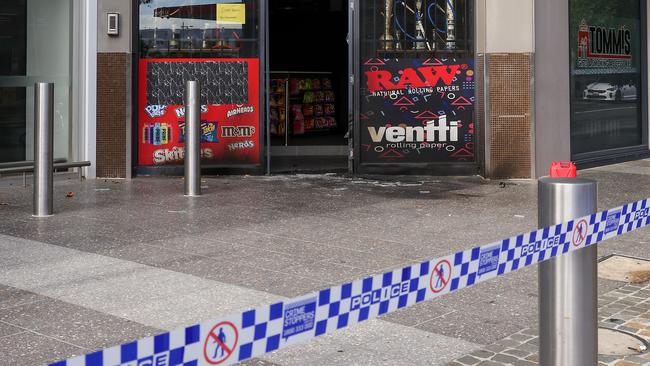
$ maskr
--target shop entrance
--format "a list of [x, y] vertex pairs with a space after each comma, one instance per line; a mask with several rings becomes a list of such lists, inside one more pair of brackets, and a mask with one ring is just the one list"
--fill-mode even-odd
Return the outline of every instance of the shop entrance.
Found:
[[348, 32], [348, 0], [279, 0], [269, 2], [269, 63], [270, 73], [269, 108], [269, 129], [271, 145], [271, 170], [275, 172], [305, 170], [333, 171], [347, 169], [348, 137], [348, 44], [346, 40]]

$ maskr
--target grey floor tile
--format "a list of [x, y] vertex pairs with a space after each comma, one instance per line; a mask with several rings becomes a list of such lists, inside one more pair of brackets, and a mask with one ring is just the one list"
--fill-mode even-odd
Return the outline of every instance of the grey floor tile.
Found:
[[0, 364], [4, 365], [19, 366], [30, 366], [47, 363], [86, 353], [88, 350], [41, 335], [31, 332], [25, 332], [0, 339]]
[[157, 329], [146, 327], [136, 323], [56, 300], [49, 299], [41, 302], [15, 307], [0, 311], [0, 320], [4, 323], [30, 330], [60, 340], [90, 349], [111, 346], [135, 339], [162, 332]]
[[23, 328], [20, 328], [1, 321], [0, 322], [0, 339], [4, 337], [11, 336], [20, 333], [27, 331]]
[[518, 331], [525, 327], [525, 324], [511, 323], [502, 319], [493, 319], [478, 315], [471, 316], [461, 312], [455, 312], [444, 316], [439, 317], [421, 324], [417, 325], [417, 329], [461, 339], [474, 343], [483, 344], [489, 344], [494, 342]]
[[26, 291], [7, 286], [1, 285], [0, 283], [0, 311], [6, 309], [13, 307], [36, 302], [45, 300], [46, 298], [42, 296]]

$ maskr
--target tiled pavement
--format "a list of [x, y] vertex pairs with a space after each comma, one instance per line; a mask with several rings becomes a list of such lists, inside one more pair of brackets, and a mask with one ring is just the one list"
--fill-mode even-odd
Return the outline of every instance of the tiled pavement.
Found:
[[[43, 220], [30, 217], [30, 190], [0, 182], [0, 365], [31, 365], [51, 361], [230, 313], [275, 299], [296, 296], [336, 284], [506, 237], [536, 227], [536, 184], [532, 181], [493, 182], [474, 178], [390, 177], [354, 178], [328, 175], [320, 176], [217, 177], [205, 178], [205, 197], [190, 200], [182, 196], [182, 180], [173, 178], [143, 178], [132, 181], [59, 181], [55, 186], [55, 216]], [[440, 365], [485, 347], [536, 324], [537, 269], [529, 268], [297, 347], [266, 355], [250, 364], [304, 365], [319, 364]], [[604, 209], [650, 196], [650, 161], [640, 161], [580, 172], [582, 176], [599, 180], [599, 208]], [[641, 230], [600, 246], [598, 255], [621, 254], [647, 258], [650, 230]], [[621, 287], [624, 283], [602, 280], [598, 287], [601, 295]]]
[[[650, 283], [637, 285], [629, 284], [603, 295], [599, 297], [599, 327], [618, 330], [635, 335], [650, 343]], [[538, 365], [538, 349], [539, 341], [537, 328], [526, 328], [472, 353], [463, 356], [449, 363], [448, 366], [501, 366], [505, 365], [524, 366]], [[633, 366], [650, 365], [650, 352], [647, 350], [642, 353], [622, 357], [606, 355], [599, 355], [599, 366]]]

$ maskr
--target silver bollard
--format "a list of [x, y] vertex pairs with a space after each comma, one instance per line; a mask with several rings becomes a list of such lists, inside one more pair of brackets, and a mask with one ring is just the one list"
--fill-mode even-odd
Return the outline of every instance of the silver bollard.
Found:
[[42, 217], [51, 216], [53, 212], [53, 119], [54, 87], [54, 83], [36, 83], [34, 103], [35, 107], [34, 120], [35, 124], [34, 143], [34, 163], [33, 186], [33, 215], [37, 217]]
[[201, 127], [200, 86], [198, 81], [187, 81], [186, 88], [186, 95], [185, 118], [186, 122], [185, 131], [186, 140], [185, 153], [185, 196], [192, 197], [201, 196], [201, 146]]
[[[539, 358], [540, 366], [597, 366], [598, 343], [597, 326], [597, 246], [593, 245], [552, 259], [539, 264]], [[539, 180], [538, 195], [538, 219], [539, 227], [546, 227], [580, 217], [595, 213], [597, 206], [597, 185], [595, 181], [576, 178], [544, 178]], [[587, 239], [577, 237], [576, 242]], [[568, 238], [573, 242], [574, 238]]]

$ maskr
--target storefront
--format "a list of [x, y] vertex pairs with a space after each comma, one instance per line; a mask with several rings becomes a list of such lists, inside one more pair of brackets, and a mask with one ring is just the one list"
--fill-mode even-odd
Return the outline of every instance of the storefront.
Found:
[[647, 70], [646, 3], [642, 0], [627, 0], [612, 2], [600, 0], [570, 0], [569, 14], [570, 18], [571, 108], [571, 151], [573, 159], [579, 162], [591, 162], [619, 157], [631, 156], [648, 151], [647, 108]]
[[67, 160], [72, 158], [72, 114], [72, 49], [71, 45], [73, 21], [73, 0], [19, 0], [0, 2], [0, 71], [0, 163], [33, 160], [33, 139], [34, 83], [40, 81], [54, 82], [56, 89], [54, 104], [54, 158]]
[[134, 135], [137, 146], [137, 173], [178, 172], [183, 162], [184, 142], [183, 84], [191, 77], [202, 82], [203, 161], [208, 168], [262, 172], [294, 168], [298, 163], [311, 170], [348, 169], [361, 173], [373, 172], [476, 173], [475, 73], [472, 0], [432, 0], [420, 1], [384, 0], [366, 1], [356, 4], [347, 0], [319, 1], [282, 1], [148, 0], [138, 2], [137, 119]]
[[137, 135], [137, 166], [143, 172], [152, 172], [161, 167], [177, 167], [184, 162], [185, 124], [184, 101], [185, 80], [198, 80], [201, 85], [202, 159], [206, 168], [233, 168], [256, 171], [262, 168], [265, 126], [261, 121], [264, 114], [261, 110], [263, 103], [260, 55], [261, 45], [258, 1], [217, 3], [213, 0], [192, 1], [153, 0], [139, 3], [139, 60], [137, 66]]

